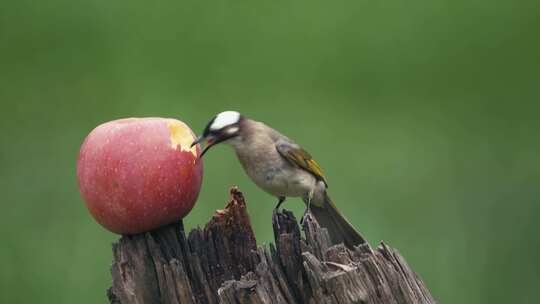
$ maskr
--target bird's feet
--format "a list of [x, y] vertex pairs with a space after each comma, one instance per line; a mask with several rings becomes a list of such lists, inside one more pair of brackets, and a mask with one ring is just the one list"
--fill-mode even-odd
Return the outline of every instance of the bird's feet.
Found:
[[311, 202], [313, 195], [313, 190], [311, 190], [308, 194], [305, 200], [307, 205], [302, 217], [300, 221], [301, 226], [302, 225], [306, 216], [310, 213]]
[[303, 225], [304, 219], [311, 213], [310, 210], [310, 205], [309, 203], [305, 210], [300, 220], [300, 224]]
[[280, 199], [279, 200], [274, 209], [274, 213], [275, 213], [279, 211], [279, 208], [281, 205], [286, 199], [286, 197], [282, 196], [278, 198]]
[[305, 217], [309, 214], [307, 213], [309, 213], [307, 208], [306, 208], [303, 214], [303, 215], [300, 220], [300, 225], [303, 225]]

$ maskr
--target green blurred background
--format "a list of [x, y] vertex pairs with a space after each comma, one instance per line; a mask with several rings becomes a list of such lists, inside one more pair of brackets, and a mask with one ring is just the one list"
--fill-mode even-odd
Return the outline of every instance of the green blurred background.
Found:
[[[341, 209], [374, 245], [382, 240], [399, 249], [441, 303], [534, 303], [540, 278], [538, 219], [540, 212], [539, 109], [540, 15], [537, 3], [518, 1], [281, 1], [264, 2], [244, 1], [20, 1], [3, 1], [0, 10], [0, 95], [1, 109], [0, 190], [1, 196], [0, 303], [106, 303], [105, 290], [110, 284], [111, 243], [118, 238], [93, 222], [79, 196], [75, 175], [75, 164], [80, 144], [91, 129], [102, 122], [129, 116], [159, 116], [180, 118], [198, 133], [216, 112], [232, 109], [268, 123], [297, 141], [315, 156], [328, 175], [330, 192]], [[272, 241], [271, 212], [276, 200], [255, 187], [244, 174], [229, 147], [216, 147], [205, 160], [205, 178], [199, 202], [185, 220], [187, 228], [203, 225], [227, 200], [229, 186], [238, 185], [245, 192], [259, 244]], [[304, 206], [293, 198], [284, 205], [300, 215]]]

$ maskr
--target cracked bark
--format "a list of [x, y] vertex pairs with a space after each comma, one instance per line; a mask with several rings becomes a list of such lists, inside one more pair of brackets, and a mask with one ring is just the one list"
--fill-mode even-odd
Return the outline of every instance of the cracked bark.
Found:
[[222, 303], [226, 304], [277, 303], [435, 303], [421, 279], [413, 272], [398, 251], [382, 243], [376, 248], [372, 248], [365, 242], [351, 251], [342, 245], [331, 245], [326, 229], [320, 227], [314, 218], [308, 216], [302, 225], [307, 237], [303, 238], [294, 215], [288, 211], [274, 213], [272, 220], [276, 245], [257, 246], [242, 193], [234, 187], [231, 191], [231, 198], [224, 210], [218, 210], [204, 228], [193, 229], [187, 237], [181, 221], [143, 234], [122, 237], [113, 245], [112, 286], [107, 292], [110, 303], [182, 303], [205, 304]]

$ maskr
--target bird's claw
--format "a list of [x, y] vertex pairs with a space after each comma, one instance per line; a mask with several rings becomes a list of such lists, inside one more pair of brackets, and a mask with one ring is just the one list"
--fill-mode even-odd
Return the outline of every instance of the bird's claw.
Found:
[[274, 213], [278, 212], [279, 210], [279, 208], [283, 202], [284, 202], [286, 198], [284, 197], [279, 197], [279, 200], [274, 209]]
[[310, 212], [309, 208], [306, 208], [303, 214], [303, 215], [300, 220], [300, 224], [303, 225], [304, 222], [306, 217], [310, 214]]

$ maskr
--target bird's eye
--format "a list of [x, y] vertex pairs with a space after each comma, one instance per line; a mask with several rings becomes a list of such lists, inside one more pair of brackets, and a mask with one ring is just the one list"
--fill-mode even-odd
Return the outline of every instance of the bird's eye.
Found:
[[238, 127], [230, 127], [232, 128], [228, 128], [226, 131], [227, 134], [231, 135], [237, 132], [238, 131]]

